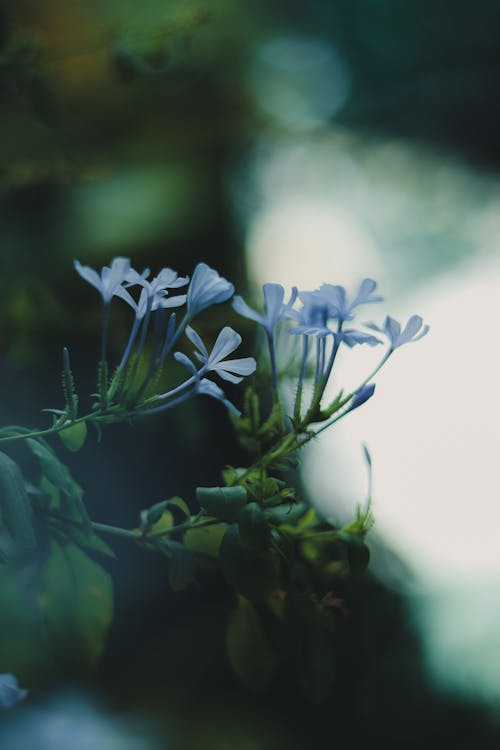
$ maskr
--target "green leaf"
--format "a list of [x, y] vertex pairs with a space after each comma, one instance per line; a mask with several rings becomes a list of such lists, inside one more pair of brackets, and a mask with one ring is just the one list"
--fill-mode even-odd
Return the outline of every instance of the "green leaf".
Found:
[[281, 524], [280, 529], [293, 536], [301, 535], [305, 530], [312, 529], [317, 526], [320, 520], [314, 508], [310, 508], [300, 517], [295, 519], [290, 523], [286, 523]]
[[53, 511], [60, 509], [60, 490], [51, 483], [44, 474], [42, 476], [39, 483], [39, 490], [46, 496], [45, 505], [46, 509]]
[[[56, 455], [47, 445], [36, 439], [30, 438], [25, 441], [32, 452], [40, 461], [42, 472], [47, 478], [57, 489], [61, 490], [70, 496], [75, 493], [75, 484], [67, 467], [60, 461]], [[81, 488], [78, 489], [81, 494]]]
[[239, 596], [236, 608], [231, 615], [226, 632], [226, 645], [229, 662], [240, 680], [248, 687], [257, 691], [263, 691], [268, 688], [276, 670], [277, 662], [276, 657], [267, 639], [262, 623], [254, 606], [246, 598]]
[[218, 558], [220, 547], [222, 540], [227, 528], [226, 524], [222, 523], [199, 528], [194, 528], [187, 531], [184, 535], [183, 540], [186, 547], [194, 552], [194, 553], [212, 558]]
[[41, 581], [39, 599], [49, 642], [56, 658], [65, 666], [75, 664], [92, 668], [98, 663], [104, 649], [106, 636], [113, 614], [113, 591], [111, 579], [108, 573], [74, 544], [64, 545], [52, 540], [49, 556], [41, 570], [40, 577]]
[[191, 512], [186, 502], [180, 497], [174, 496], [168, 500], [168, 505], [175, 517], [173, 518], [181, 516], [183, 520], [191, 516]]
[[11, 672], [17, 675], [32, 675], [35, 681], [42, 681], [48, 670], [53, 668], [41, 619], [36, 589], [32, 575], [26, 576], [26, 569], [20, 570], [18, 561], [10, 565], [0, 565], [0, 662], [3, 672]]
[[87, 426], [85, 422], [80, 422], [70, 426], [59, 432], [59, 437], [67, 449], [73, 452], [76, 452], [80, 450], [84, 444], [87, 436]]
[[36, 541], [33, 529], [33, 520], [32, 511], [21, 471], [15, 462], [5, 454], [0, 452], [0, 508], [1, 520], [14, 541], [21, 548], [32, 548], [36, 546]]
[[183, 544], [173, 540], [168, 542], [168, 553], [169, 557], [168, 566], [168, 578], [170, 587], [175, 591], [183, 590], [193, 582], [196, 572], [196, 561], [194, 553]]
[[278, 588], [279, 559], [273, 549], [264, 553], [242, 543], [237, 524], [229, 526], [223, 538], [220, 548], [220, 562], [223, 573], [227, 581], [241, 594], [252, 601], [265, 601], [270, 594]]
[[111, 558], [116, 559], [116, 555], [112, 548], [99, 536], [94, 533], [91, 535], [86, 537], [79, 543], [83, 546], [88, 550], [97, 552]]
[[196, 490], [196, 498], [200, 506], [204, 508], [208, 514], [222, 521], [230, 523], [238, 520], [241, 511], [247, 501], [247, 492], [245, 488], [241, 486], [235, 486], [233, 487], [198, 487]]
[[42, 442], [34, 439], [27, 439], [27, 443], [32, 452], [36, 455], [40, 462], [42, 473], [46, 478], [59, 492], [59, 506], [55, 509], [60, 512], [61, 516], [68, 519], [68, 535], [71, 528], [79, 527], [79, 537], [86, 534], [90, 538], [93, 534], [92, 525], [83, 501], [83, 490], [73, 479], [69, 470], [58, 458], [55, 453]]
[[233, 467], [228, 465], [222, 472], [222, 477], [224, 481], [227, 486], [231, 486], [235, 484], [239, 479], [239, 478], [245, 474], [247, 470], [244, 468], [239, 468]]
[[307, 511], [307, 507], [303, 502], [297, 503], [292, 503], [288, 502], [279, 505], [268, 507], [267, 511], [278, 523], [292, 524], [296, 522], [298, 518], [302, 516]]
[[270, 540], [270, 529], [264, 513], [260, 506], [256, 503], [248, 503], [241, 512], [239, 520], [239, 531], [242, 542], [247, 545], [262, 549], [268, 549]]
[[164, 513], [168, 507], [168, 501], [162, 501], [155, 504], [146, 510], [141, 512], [141, 526], [144, 528], [150, 528], [159, 521]]

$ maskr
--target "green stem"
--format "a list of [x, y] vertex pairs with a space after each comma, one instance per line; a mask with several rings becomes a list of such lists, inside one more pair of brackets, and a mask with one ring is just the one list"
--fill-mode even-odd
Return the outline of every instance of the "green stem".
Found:
[[157, 539], [179, 532], [206, 527], [223, 523], [219, 519], [211, 518], [198, 523], [186, 522], [158, 532], [150, 533], [144, 536], [145, 542], [149, 539]]
[[[74, 420], [68, 420], [62, 423], [57, 423], [50, 427], [42, 430], [27, 431], [22, 433], [17, 431], [15, 434], [0, 437], [0, 444], [10, 442], [31, 438], [44, 437], [56, 434], [74, 425], [89, 421], [100, 422], [105, 422], [118, 416], [110, 410], [106, 412], [92, 412], [82, 416]], [[122, 421], [137, 414], [134, 410], [130, 410], [119, 413], [119, 419]]]
[[118, 536], [136, 540], [137, 541], [141, 541], [141, 536], [140, 532], [134, 531], [96, 522], [92, 522], [92, 528], [97, 532]]
[[0, 443], [11, 442], [24, 439], [48, 436], [59, 432], [75, 424], [81, 423], [89, 420], [91, 417], [95, 419], [96, 415], [86, 415], [70, 422], [59, 425], [53, 425], [52, 427], [41, 430], [35, 430], [30, 432], [20, 433], [8, 436], [0, 437]]

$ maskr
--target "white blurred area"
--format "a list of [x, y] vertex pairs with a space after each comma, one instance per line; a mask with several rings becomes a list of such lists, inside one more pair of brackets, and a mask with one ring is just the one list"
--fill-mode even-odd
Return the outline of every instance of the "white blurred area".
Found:
[[[381, 322], [387, 312], [403, 321], [416, 312], [432, 327], [427, 338], [398, 350], [378, 377], [375, 398], [312, 444], [304, 457], [305, 476], [313, 500], [327, 516], [347, 518], [366, 496], [367, 478], [360, 445], [365, 441], [373, 454], [375, 533], [415, 574], [399, 583], [412, 600], [432, 673], [444, 687], [491, 701], [500, 699], [500, 497], [498, 464], [500, 411], [500, 182], [450, 159], [410, 145], [358, 137], [341, 130], [318, 125], [313, 133], [271, 132], [257, 147], [236, 179], [234, 192], [244, 227], [248, 262], [257, 300], [261, 283], [271, 280], [309, 290], [324, 282], [346, 285], [351, 294], [364, 277], [376, 278], [387, 301], [360, 313], [360, 320]], [[378, 350], [345, 350], [336, 372], [335, 388], [359, 384], [380, 356]], [[372, 569], [390, 584], [394, 583], [390, 563], [375, 554]]]

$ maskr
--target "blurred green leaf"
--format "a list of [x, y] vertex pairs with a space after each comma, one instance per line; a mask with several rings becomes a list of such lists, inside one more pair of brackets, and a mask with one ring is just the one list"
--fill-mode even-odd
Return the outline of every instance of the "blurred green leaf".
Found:
[[42, 472], [53, 485], [60, 490], [71, 496], [77, 492], [81, 493], [81, 488], [74, 482], [68, 469], [58, 458], [54, 452], [44, 443], [39, 440], [28, 438], [26, 443], [34, 455], [39, 459]]
[[214, 559], [218, 557], [221, 543], [227, 528], [226, 524], [222, 523], [200, 528], [194, 528], [187, 531], [184, 535], [183, 540], [186, 547], [195, 553], [200, 555], [209, 557]]
[[0, 662], [3, 671], [10, 671], [20, 677], [24, 674], [40, 679], [50, 664], [46, 635], [42, 627], [36, 589], [32, 584], [32, 576], [27, 580], [17, 566], [0, 565]]
[[235, 486], [233, 487], [198, 487], [196, 490], [196, 498], [200, 506], [204, 508], [208, 514], [222, 521], [230, 523], [238, 520], [241, 511], [247, 501], [247, 492], [245, 488], [241, 486]]
[[186, 502], [180, 497], [174, 496], [168, 500], [168, 504], [175, 517], [176, 514], [182, 516], [182, 520], [190, 517], [191, 513], [189, 508]]
[[94, 534], [90, 520], [83, 499], [83, 490], [72, 477], [70, 471], [50, 448], [40, 441], [28, 438], [27, 443], [32, 452], [37, 456], [40, 462], [42, 473], [46, 478], [59, 492], [59, 502], [57, 510], [60, 514], [62, 523], [66, 518], [67, 524], [68, 536], [72, 537], [79, 543], [85, 538], [90, 539]]
[[193, 551], [188, 548], [183, 544], [173, 540], [168, 542], [168, 552], [169, 556], [168, 565], [168, 578], [170, 587], [175, 591], [179, 591], [184, 589], [192, 583], [196, 572], [196, 560]]
[[276, 669], [276, 657], [268, 641], [260, 618], [253, 604], [243, 597], [239, 596], [236, 607], [230, 617], [226, 634], [226, 645], [229, 662], [241, 681], [252, 690], [262, 691], [268, 688]]
[[260, 506], [256, 503], [248, 503], [241, 512], [239, 520], [239, 531], [242, 542], [247, 545], [262, 549], [268, 549], [270, 540], [270, 529], [264, 513]]
[[87, 426], [85, 422], [81, 422], [72, 425], [59, 432], [59, 437], [67, 449], [73, 452], [76, 452], [80, 450], [84, 444], [87, 436]]
[[22, 474], [16, 463], [5, 454], [0, 452], [0, 509], [2, 522], [14, 541], [21, 548], [32, 548], [36, 546], [36, 541], [33, 529], [33, 521], [31, 505], [26, 491]]
[[111, 579], [108, 573], [74, 544], [64, 545], [52, 540], [49, 555], [40, 572], [40, 589], [39, 600], [50, 644], [55, 656], [64, 666], [75, 663], [81, 666], [91, 668], [97, 664], [103, 652], [107, 632], [112, 620], [113, 612], [113, 589]]
[[279, 559], [273, 549], [263, 552], [248, 546], [242, 542], [237, 524], [228, 527], [221, 544], [220, 551], [220, 561], [222, 570], [227, 581], [241, 594], [252, 601], [264, 601], [274, 591], [278, 588]]

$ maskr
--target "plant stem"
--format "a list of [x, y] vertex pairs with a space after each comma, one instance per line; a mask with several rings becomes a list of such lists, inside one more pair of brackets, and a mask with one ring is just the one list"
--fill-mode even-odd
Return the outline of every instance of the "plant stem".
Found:
[[95, 531], [107, 534], [133, 539], [136, 541], [141, 541], [141, 536], [140, 532], [136, 532], [134, 531], [96, 522], [92, 522], [92, 527]]

